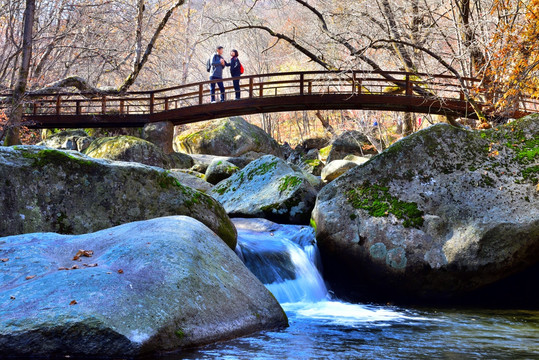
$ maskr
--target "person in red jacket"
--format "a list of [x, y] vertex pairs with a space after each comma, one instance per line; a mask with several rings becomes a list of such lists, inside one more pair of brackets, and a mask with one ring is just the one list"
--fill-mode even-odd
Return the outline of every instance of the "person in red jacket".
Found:
[[233, 79], [233, 83], [235, 91], [235, 99], [238, 100], [240, 99], [241, 95], [240, 81], [239, 77], [240, 77], [242, 73], [241, 68], [242, 70], [242, 66], [238, 58], [239, 54], [237, 50], [231, 50], [230, 55], [231, 55], [231, 59], [229, 64], [230, 68], [231, 77], [234, 78], [238, 78], [234, 80]]

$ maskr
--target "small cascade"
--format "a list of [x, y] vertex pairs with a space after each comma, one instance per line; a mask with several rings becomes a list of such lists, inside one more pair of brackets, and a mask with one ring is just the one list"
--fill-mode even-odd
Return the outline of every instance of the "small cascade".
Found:
[[295, 225], [281, 225], [262, 219], [232, 219], [238, 231], [238, 246], [236, 251], [250, 270], [261, 280], [277, 299], [281, 303], [315, 302], [325, 300], [329, 294], [320, 273], [320, 258], [315, 239], [314, 231], [311, 227]]

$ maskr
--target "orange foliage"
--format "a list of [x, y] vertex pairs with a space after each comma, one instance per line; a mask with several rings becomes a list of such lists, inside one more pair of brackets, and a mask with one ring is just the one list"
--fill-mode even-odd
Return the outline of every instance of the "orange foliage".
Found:
[[[492, 59], [486, 73], [488, 80], [489, 95], [496, 110], [503, 115], [511, 115], [514, 110], [518, 108], [519, 101], [526, 97], [539, 98], [539, 0], [495, 0], [494, 11], [500, 14], [518, 14], [509, 16], [502, 16], [496, 32], [493, 37], [490, 45]], [[517, 9], [523, 9], [520, 14]]]

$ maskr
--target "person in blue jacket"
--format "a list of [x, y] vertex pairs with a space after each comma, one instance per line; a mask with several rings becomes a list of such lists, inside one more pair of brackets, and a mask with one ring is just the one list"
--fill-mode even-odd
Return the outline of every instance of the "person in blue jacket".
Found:
[[230, 64], [229, 63], [231, 76], [233, 78], [238, 78], [234, 80], [233, 79], [233, 83], [235, 91], [235, 99], [238, 100], [240, 99], [241, 95], [240, 81], [239, 77], [241, 76], [241, 64], [238, 58], [239, 54], [237, 50], [231, 50], [231, 54], [230, 52], [231, 57]]
[[[219, 45], [216, 49], [216, 53], [211, 57], [209, 72], [210, 70], [210, 80], [217, 80], [223, 78], [223, 69], [229, 65], [222, 56], [223, 52], [223, 47]], [[225, 88], [223, 82], [211, 83], [210, 87], [211, 101], [213, 103], [215, 103], [215, 95], [216, 85], [218, 85], [220, 90], [220, 96], [221, 102], [225, 102]]]

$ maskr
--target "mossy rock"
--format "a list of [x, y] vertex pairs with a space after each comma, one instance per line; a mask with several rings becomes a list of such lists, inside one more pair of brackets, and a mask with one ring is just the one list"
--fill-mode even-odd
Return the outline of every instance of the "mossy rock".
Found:
[[167, 171], [160, 169], [134, 163], [125, 163], [94, 159], [76, 152], [62, 151], [43, 147], [23, 146], [0, 147], [0, 177], [4, 191], [0, 192], [0, 213], [5, 214], [0, 219], [0, 236], [39, 232], [55, 232], [67, 234], [77, 234], [86, 233], [130, 222], [171, 215], [187, 215], [197, 219], [207, 225], [233, 249], [236, 244], [236, 231], [222, 206], [211, 197], [183, 185]]
[[190, 154], [206, 154], [210, 155], [238, 157], [249, 152], [254, 152], [281, 156], [281, 149], [277, 142], [273, 139], [264, 131], [260, 128], [249, 123], [241, 117], [233, 117], [209, 123], [207, 127], [197, 132], [181, 134], [175, 139], [176, 148], [183, 152]]
[[188, 168], [193, 165], [193, 161], [187, 154], [177, 153], [165, 154], [158, 146], [150, 142], [136, 137], [128, 136], [119, 136], [117, 137], [111, 137], [99, 138], [92, 142], [84, 153], [89, 156], [94, 158], [121, 161], [135, 162], [167, 169], [176, 168]]
[[504, 126], [485, 131], [469, 131], [444, 124], [435, 125], [403, 139], [369, 161], [348, 171], [321, 190], [313, 214], [313, 220], [317, 227], [317, 237], [329, 280], [342, 296], [357, 294], [374, 294], [384, 301], [399, 299], [413, 300], [439, 299], [463, 295], [523, 270], [537, 262], [539, 258], [539, 200], [536, 174], [539, 167], [539, 115], [533, 115]]
[[217, 184], [213, 189], [211, 193], [224, 207], [229, 214], [234, 217], [259, 217], [278, 222], [308, 224], [316, 195], [316, 191], [302, 173], [294, 169], [283, 160], [274, 156], [267, 155], [251, 163], [242, 170], [237, 172], [229, 178]]
[[347, 131], [339, 135], [332, 141], [330, 153], [327, 158], [327, 164], [335, 160], [341, 160], [348, 155], [364, 156], [365, 155], [377, 153], [371, 149], [369, 140], [364, 134], [358, 131]]
[[214, 185], [228, 178], [238, 171], [240, 170], [240, 168], [229, 162], [225, 160], [214, 159], [211, 163], [206, 171], [205, 176], [206, 181]]

